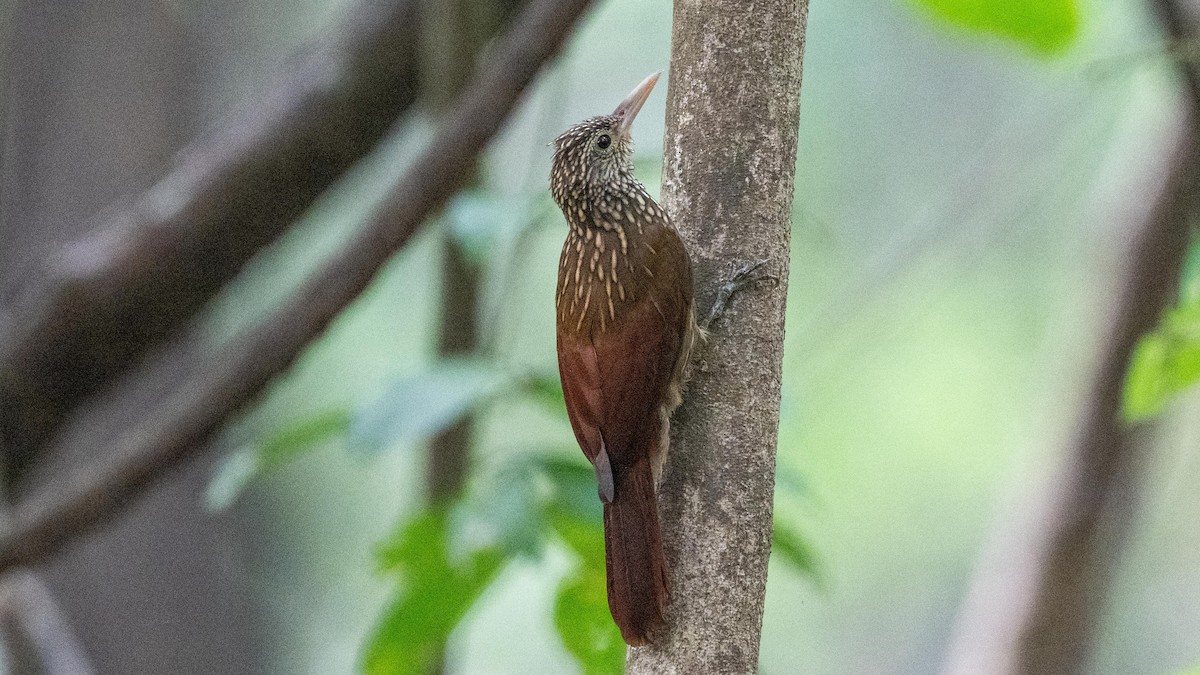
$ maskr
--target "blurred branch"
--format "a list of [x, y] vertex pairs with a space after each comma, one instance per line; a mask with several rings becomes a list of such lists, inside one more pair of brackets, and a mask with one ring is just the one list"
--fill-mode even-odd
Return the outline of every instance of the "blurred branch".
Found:
[[[1168, 43], [1172, 45], [1196, 45], [1198, 39], [1193, 34], [1191, 23], [1187, 18], [1188, 11], [1185, 7], [1186, 0], [1149, 0], [1150, 8], [1157, 16]], [[1186, 93], [1193, 111], [1200, 110], [1200, 61], [1190, 58], [1177, 60], [1178, 71], [1186, 86]], [[1189, 55], [1194, 53], [1194, 49], [1189, 51]]]
[[212, 356], [207, 367], [146, 415], [142, 426], [129, 430], [101, 462], [79, 469], [60, 484], [54, 484], [18, 505], [11, 525], [0, 538], [0, 570], [46, 557], [65, 542], [104, 521], [170, 469], [197, 452], [220, 426], [259, 394], [365, 288], [388, 258], [406, 243], [430, 212], [440, 206], [470, 174], [470, 170], [489, 139], [498, 131], [523, 91], [546, 61], [556, 53], [590, 0], [540, 0], [532, 3], [487, 63], [491, 64], [459, 100], [432, 141], [360, 233], [311, 278], [274, 315]]
[[[444, 358], [460, 358], [474, 353], [478, 349], [479, 320], [482, 273], [479, 262], [471, 259], [461, 242], [451, 233], [447, 233], [442, 244], [442, 283], [440, 309], [441, 313], [438, 340], [438, 354]], [[470, 463], [470, 454], [474, 436], [474, 415], [469, 413], [433, 438], [430, 442], [426, 472], [427, 497], [434, 503], [445, 502], [457, 496], [465, 484]]]
[[[445, 109], [465, 88], [488, 39], [499, 30], [510, 12], [495, 0], [424, 0], [422, 17], [424, 42], [422, 51], [423, 95], [439, 110]], [[479, 262], [472, 259], [455, 232], [448, 230], [443, 234], [438, 339], [438, 352], [441, 357], [461, 357], [473, 353], [478, 345], [478, 324], [481, 271]], [[474, 433], [474, 415], [466, 415], [433, 438], [429, 444], [425, 477], [427, 496], [432, 503], [446, 502], [456, 497], [466, 482]], [[470, 180], [473, 186], [480, 182], [477, 166]]]
[[[1188, 110], [1182, 133], [1149, 217], [1130, 242], [1126, 274], [1113, 308], [1101, 358], [1072, 445], [1067, 448], [1057, 474], [993, 536], [993, 545], [982, 555], [950, 649], [946, 673], [1084, 673], [1115, 566], [1119, 560], [1139, 497], [1139, 446], [1143, 445], [1146, 429], [1121, 421], [1121, 402], [1126, 370], [1138, 339], [1153, 329], [1176, 292], [1191, 223], [1199, 205], [1196, 187], [1200, 178], [1200, 64], [1179, 63], [1186, 89]], [[1178, 2], [1155, 0], [1167, 35], [1172, 41], [1183, 38], [1186, 30]]]
[[17, 658], [18, 664], [8, 663], [11, 673], [33, 672], [49, 675], [90, 675], [95, 672], [88, 660], [85, 651], [68, 624], [48, 589], [35, 574], [27, 570], [15, 570], [6, 574], [0, 585], [0, 622], [4, 627], [9, 658]]
[[182, 152], [174, 168], [139, 199], [105, 214], [91, 235], [66, 247], [48, 261], [13, 314], [8, 333], [0, 336], [0, 443], [7, 463], [5, 476], [11, 485], [72, 409], [136, 362], [148, 349], [173, 334], [257, 252], [283, 232], [330, 185], [375, 146], [397, 117], [414, 102], [417, 90], [415, 1], [378, 2], [365, 0], [351, 11], [351, 20], [335, 37], [316, 45], [280, 84], [259, 96], [253, 107]]

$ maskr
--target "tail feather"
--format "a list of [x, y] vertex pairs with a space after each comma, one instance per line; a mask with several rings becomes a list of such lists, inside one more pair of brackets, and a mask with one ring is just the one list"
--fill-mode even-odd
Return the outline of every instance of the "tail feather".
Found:
[[613, 502], [604, 504], [604, 513], [608, 598], [611, 613], [625, 641], [632, 646], [646, 645], [662, 625], [669, 594], [668, 572], [664, 553], [650, 461], [640, 461], [628, 471], [618, 487]]

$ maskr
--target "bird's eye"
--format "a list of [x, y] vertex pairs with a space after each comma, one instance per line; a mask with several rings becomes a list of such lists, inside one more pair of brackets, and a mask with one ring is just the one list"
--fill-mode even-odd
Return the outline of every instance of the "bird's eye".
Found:
[[601, 134], [597, 139], [596, 143], [600, 149], [604, 149], [608, 148], [611, 144], [611, 136], [608, 134]]

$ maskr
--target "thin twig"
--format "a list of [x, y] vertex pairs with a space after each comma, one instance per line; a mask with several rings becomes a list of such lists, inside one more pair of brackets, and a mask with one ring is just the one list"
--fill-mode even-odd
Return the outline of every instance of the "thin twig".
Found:
[[[11, 637], [22, 643], [25, 652], [37, 662], [38, 671], [51, 675], [90, 675], [95, 672], [82, 645], [70, 627], [48, 588], [33, 572], [26, 570], [15, 570], [6, 574], [0, 585], [0, 622], [12, 627], [18, 634]], [[9, 644], [10, 654], [14, 645]]]
[[146, 417], [145, 425], [129, 431], [100, 463], [81, 470], [18, 505], [12, 527], [0, 537], [0, 570], [48, 556], [64, 543], [113, 516], [116, 511], [176, 465], [199, 452], [206, 441], [220, 426], [259, 394], [366, 287], [391, 255], [405, 244], [431, 211], [440, 206], [462, 183], [490, 138], [498, 131], [522, 93], [545, 62], [556, 53], [590, 0], [541, 0], [531, 3], [489, 62], [488, 70], [468, 89], [441, 126], [435, 138], [361, 232], [304, 285], [273, 316], [212, 357], [209, 369], [190, 381]]

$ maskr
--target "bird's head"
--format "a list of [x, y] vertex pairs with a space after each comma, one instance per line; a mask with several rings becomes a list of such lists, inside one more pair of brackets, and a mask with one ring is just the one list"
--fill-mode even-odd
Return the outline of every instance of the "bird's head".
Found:
[[659, 78], [659, 72], [646, 78], [620, 103], [612, 114], [595, 117], [574, 125], [554, 140], [555, 151], [551, 173], [551, 191], [556, 201], [566, 213], [570, 207], [577, 207], [596, 198], [606, 190], [623, 188], [627, 181], [633, 181], [631, 157], [632, 153], [631, 130], [633, 122]]

